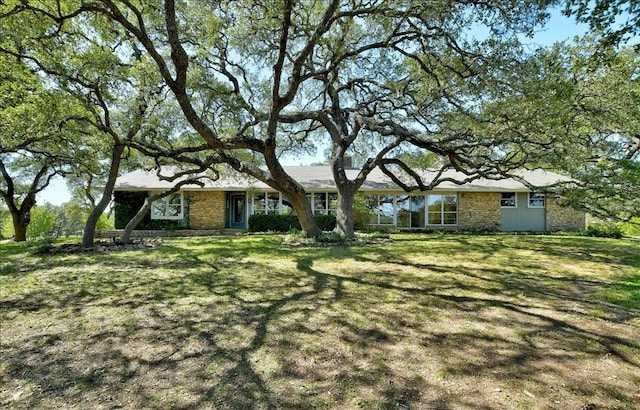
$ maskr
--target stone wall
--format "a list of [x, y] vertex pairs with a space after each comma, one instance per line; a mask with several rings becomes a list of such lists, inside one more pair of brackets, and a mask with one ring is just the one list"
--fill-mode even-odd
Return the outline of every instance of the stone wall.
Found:
[[460, 192], [458, 198], [458, 229], [467, 230], [499, 230], [501, 221], [500, 193], [494, 192]]
[[189, 226], [193, 229], [223, 229], [225, 226], [225, 193], [221, 191], [188, 191], [189, 211]]
[[551, 195], [547, 195], [546, 204], [546, 231], [574, 231], [584, 229], [586, 222], [586, 216], [584, 212], [575, 210], [574, 208], [560, 206], [556, 200]]

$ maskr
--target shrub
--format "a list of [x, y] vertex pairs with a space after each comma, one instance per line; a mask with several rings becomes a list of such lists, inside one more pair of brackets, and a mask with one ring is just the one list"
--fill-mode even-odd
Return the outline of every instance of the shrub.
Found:
[[314, 216], [314, 220], [315, 219], [318, 226], [322, 231], [331, 231], [335, 229], [336, 223], [336, 219], [335, 215], [327, 215], [319, 214]]
[[586, 236], [597, 237], [617, 238], [621, 238], [623, 235], [621, 227], [619, 225], [612, 223], [594, 223], [587, 226], [584, 232]]
[[623, 234], [626, 236], [636, 237], [640, 237], [640, 218], [634, 218], [630, 221], [632, 222], [624, 223], [620, 224]]
[[360, 195], [356, 195], [354, 198], [353, 208], [354, 228], [361, 231], [367, 229], [373, 213], [371, 209], [368, 207], [364, 196]]
[[322, 234], [316, 238], [316, 242], [321, 243], [336, 243], [343, 244], [347, 242], [348, 242], [348, 238], [346, 236], [333, 232], [327, 232]]
[[[263, 214], [254, 214], [249, 217], [249, 232], [289, 232], [298, 230], [302, 230], [297, 215]], [[324, 231], [329, 231], [335, 229], [335, 216], [331, 215], [315, 215], [314, 218], [320, 229]]]
[[[114, 193], [115, 204], [114, 207], [114, 225], [115, 229], [124, 229], [128, 223], [142, 206], [148, 194], [145, 192], [122, 192], [118, 191]], [[187, 228], [188, 215], [188, 206], [184, 206], [185, 218], [180, 220], [156, 220], [152, 219], [149, 211], [135, 229], [163, 230], [173, 230]]]

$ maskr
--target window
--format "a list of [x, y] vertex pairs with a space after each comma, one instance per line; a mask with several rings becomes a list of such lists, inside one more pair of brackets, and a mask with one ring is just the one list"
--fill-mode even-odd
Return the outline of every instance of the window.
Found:
[[501, 195], [500, 206], [503, 207], [510, 207], [514, 208], [517, 207], [517, 197], [515, 192], [503, 192]]
[[277, 192], [270, 192], [268, 193], [258, 193], [253, 195], [253, 214], [279, 214], [280, 194]]
[[313, 210], [314, 214], [326, 214], [327, 212], [327, 200], [326, 193], [314, 193], [313, 196]]
[[394, 195], [378, 195], [374, 194], [372, 195], [365, 195], [365, 202], [367, 207], [371, 212], [369, 223], [372, 225], [393, 225], [394, 221]]
[[151, 214], [151, 219], [167, 219], [174, 220], [183, 219], [183, 197], [182, 193], [176, 193], [157, 200], [152, 203]]
[[457, 225], [457, 195], [427, 195], [427, 221], [428, 225]]
[[331, 193], [322, 192], [318, 193], [312, 193], [312, 202], [313, 210], [314, 214], [331, 214], [335, 215], [337, 206], [338, 197], [338, 193]]
[[528, 203], [529, 208], [544, 208], [545, 206], [545, 198], [544, 194], [537, 193], [533, 192], [529, 192], [529, 196]]
[[426, 226], [425, 215], [425, 196], [423, 195], [416, 196], [412, 195], [399, 195], [397, 198], [397, 205], [398, 213], [397, 226], [403, 228], [422, 228]]

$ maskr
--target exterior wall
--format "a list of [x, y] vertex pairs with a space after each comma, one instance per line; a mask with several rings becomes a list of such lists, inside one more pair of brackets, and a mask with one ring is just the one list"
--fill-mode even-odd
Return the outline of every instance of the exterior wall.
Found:
[[189, 208], [189, 226], [193, 229], [223, 229], [225, 226], [225, 193], [221, 191], [189, 191], [186, 195], [188, 196]]
[[564, 230], [571, 231], [584, 229], [586, 224], [586, 216], [584, 212], [567, 207], [561, 207], [555, 199], [549, 194], [546, 201], [546, 226], [548, 231], [560, 231]]
[[529, 207], [529, 192], [517, 192], [516, 208], [505, 207], [501, 207], [501, 222], [500, 229], [503, 231], [529, 231], [542, 232], [548, 230], [546, 226], [546, 207]]
[[[500, 207], [500, 192], [458, 192], [458, 225], [427, 225], [426, 229], [461, 230], [505, 230], [503, 218], [505, 209]], [[185, 203], [185, 216], [189, 229], [206, 230], [221, 230], [227, 226], [226, 201], [226, 194], [222, 191], [188, 191], [184, 193]], [[585, 228], [585, 216], [584, 212], [562, 207], [551, 196], [547, 195], [544, 209], [534, 209], [534, 211], [543, 212], [540, 217], [544, 227], [538, 230], [554, 231], [567, 230], [579, 230]], [[527, 206], [526, 192], [518, 196], [518, 208]], [[380, 225], [381, 228], [395, 227], [393, 225]], [[519, 230], [528, 230], [523, 228]]]
[[498, 230], [500, 227], [501, 214], [500, 209], [500, 194], [495, 192], [460, 192], [458, 198], [458, 229], [481, 230]]

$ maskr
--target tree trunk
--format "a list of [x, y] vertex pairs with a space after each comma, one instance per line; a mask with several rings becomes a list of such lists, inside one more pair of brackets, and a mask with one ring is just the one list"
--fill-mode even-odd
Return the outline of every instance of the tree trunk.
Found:
[[332, 154], [332, 171], [338, 192], [338, 202], [336, 212], [336, 225], [334, 232], [349, 238], [353, 237], [355, 233], [353, 210], [354, 197], [359, 186], [348, 178], [345, 171], [346, 165], [351, 166], [345, 159], [345, 149], [343, 145], [343, 140], [339, 138], [334, 139]]
[[336, 212], [336, 225], [334, 231], [339, 234], [350, 238], [354, 236], [355, 232], [353, 212], [353, 207], [355, 192], [350, 189], [344, 189], [344, 186], [343, 189], [339, 190], [337, 207]]
[[27, 216], [28, 213], [19, 212], [21, 213], [12, 213], [12, 217], [14, 230], [14, 242], [22, 242], [26, 241], [26, 235], [29, 219]]
[[288, 195], [293, 207], [296, 212], [302, 229], [305, 233], [306, 237], [313, 238], [318, 237], [322, 232], [315, 221], [311, 205], [304, 192], [297, 191], [297, 192], [290, 194], [284, 193]]
[[147, 213], [151, 207], [152, 201], [150, 197], [146, 197], [143, 205], [137, 212], [134, 216], [127, 224], [124, 229], [121, 239], [122, 243], [126, 244], [130, 242], [130, 239], [132, 232], [135, 228], [144, 218]]
[[101, 199], [98, 203], [92, 210], [87, 219], [85, 226], [82, 242], [82, 247], [88, 248], [93, 246], [97, 222], [104, 211], [110, 202], [115, 184], [118, 174], [121, 161], [121, 157], [124, 150], [124, 145], [116, 144], [113, 148], [109, 175], [105, 185]]

